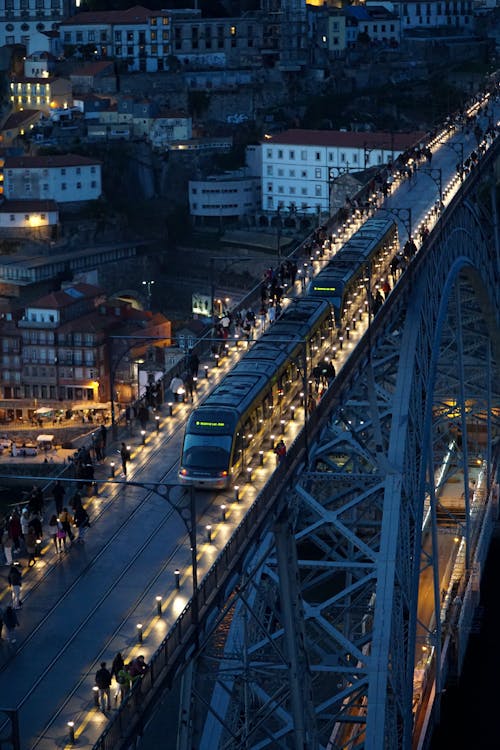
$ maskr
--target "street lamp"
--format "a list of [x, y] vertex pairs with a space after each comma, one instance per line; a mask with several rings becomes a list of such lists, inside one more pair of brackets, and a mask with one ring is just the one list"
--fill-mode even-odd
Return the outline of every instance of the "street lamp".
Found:
[[147, 291], [148, 309], [152, 309], [151, 308], [152, 285], [154, 285], [155, 281], [153, 280], [143, 280], [141, 284], [147, 288]]
[[330, 216], [332, 213], [331, 201], [332, 193], [332, 188], [335, 181], [341, 176], [345, 174], [349, 173], [349, 163], [347, 162], [345, 166], [332, 166], [328, 167], [328, 215]]
[[440, 211], [443, 203], [442, 178], [442, 168], [434, 168], [420, 167], [419, 172], [426, 174], [431, 177], [439, 191], [439, 196], [438, 201], [439, 209]]
[[137, 400], [139, 401], [141, 396], [140, 391], [140, 364], [144, 364], [145, 360], [142, 358], [135, 360], [135, 364], [137, 365]]

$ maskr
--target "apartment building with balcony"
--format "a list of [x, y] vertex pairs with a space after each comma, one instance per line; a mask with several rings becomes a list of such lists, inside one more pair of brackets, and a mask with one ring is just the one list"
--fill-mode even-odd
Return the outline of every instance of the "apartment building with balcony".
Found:
[[6, 418], [30, 418], [38, 405], [56, 409], [72, 409], [76, 404], [90, 408], [110, 401], [112, 379], [115, 387], [114, 398], [121, 403], [127, 403], [136, 398], [137, 360], [148, 358], [151, 350], [157, 371], [162, 372], [165, 360], [163, 349], [171, 344], [171, 324], [163, 315], [135, 309], [126, 302], [108, 299], [100, 288], [84, 283], [69, 283], [61, 289], [42, 296], [21, 309], [16, 303], [5, 304], [0, 312], [0, 413]]
[[95, 52], [96, 57], [113, 58], [126, 64], [129, 71], [155, 72], [168, 69], [167, 59], [171, 52], [171, 26], [170, 11], [153, 11], [141, 6], [135, 6], [126, 10], [86, 12], [65, 19], [60, 26], [60, 34], [63, 47], [80, 47], [91, 45]]
[[[0, 4], [0, 47], [6, 45], [23, 44], [29, 53], [39, 49], [40, 40], [43, 34], [57, 29], [63, 19], [69, 17], [75, 10], [75, 0], [3, 0]], [[33, 41], [37, 45], [32, 49]], [[50, 40], [47, 36], [47, 46]]]
[[22, 364], [21, 360], [22, 348], [22, 337], [20, 329], [18, 327], [18, 320], [22, 314], [22, 310], [14, 307], [10, 309], [3, 309], [0, 313], [0, 349], [1, 353], [0, 382], [0, 392], [3, 399], [18, 399], [22, 397], [22, 388], [21, 384], [22, 376]]
[[4, 197], [9, 200], [53, 200], [59, 203], [81, 203], [98, 199], [101, 194], [101, 163], [96, 159], [73, 154], [6, 157], [3, 169], [4, 173]]
[[27, 307], [18, 324], [22, 339], [22, 370], [21, 374], [22, 398], [56, 403], [75, 400], [92, 402], [99, 401], [99, 373], [104, 366], [107, 322], [104, 315], [100, 327], [93, 324], [99, 306], [104, 304], [105, 298], [101, 289], [86, 284], [75, 284], [59, 291], [53, 292], [35, 301]]

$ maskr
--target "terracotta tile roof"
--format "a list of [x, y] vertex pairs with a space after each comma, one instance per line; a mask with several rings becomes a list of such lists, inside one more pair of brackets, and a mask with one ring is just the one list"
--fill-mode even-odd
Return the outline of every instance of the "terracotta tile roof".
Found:
[[37, 212], [41, 213], [58, 211], [58, 207], [56, 202], [52, 200], [8, 200], [0, 204], [0, 213], [24, 213]]
[[13, 113], [9, 116], [0, 129], [5, 130], [14, 129], [20, 127], [24, 123], [28, 123], [40, 117], [42, 113], [38, 110], [25, 109], [25, 110]]
[[52, 168], [99, 165], [102, 163], [97, 159], [86, 157], [74, 154], [56, 154], [54, 155], [24, 156], [14, 157], [6, 157], [5, 162], [5, 169], [23, 169]]
[[81, 12], [65, 20], [61, 23], [61, 27], [68, 26], [94, 25], [113, 24], [145, 24], [151, 16], [157, 16], [168, 15], [168, 11], [153, 11], [139, 5], [125, 10], [95, 11], [91, 12]]
[[42, 297], [37, 300], [33, 300], [27, 307], [32, 308], [59, 309], [70, 306], [76, 302], [86, 298], [89, 299], [97, 297], [104, 294], [101, 288], [83, 283], [77, 283], [63, 290], [56, 291]]
[[377, 148], [393, 149], [400, 151], [411, 147], [425, 138], [425, 133], [421, 131], [415, 131], [407, 133], [369, 132], [322, 130], [292, 129], [273, 135], [262, 142], [264, 144], [303, 145], [328, 147]]
[[58, 332], [63, 333], [71, 331], [86, 332], [94, 332], [98, 333], [104, 331], [109, 331], [117, 326], [119, 319], [108, 316], [97, 311], [93, 311], [85, 315], [80, 316], [75, 320], [69, 321], [58, 327]]

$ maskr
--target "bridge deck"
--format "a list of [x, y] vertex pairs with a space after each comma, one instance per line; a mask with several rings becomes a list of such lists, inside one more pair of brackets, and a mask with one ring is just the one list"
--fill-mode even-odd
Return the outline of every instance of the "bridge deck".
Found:
[[[78, 748], [91, 748], [105, 727], [108, 719], [93, 707], [94, 675], [101, 659], [110, 664], [116, 652], [121, 651], [127, 661], [142, 652], [148, 661], [191, 596], [189, 543], [182, 521], [164, 500], [144, 489], [110, 483], [103, 486], [98, 497], [89, 499], [92, 524], [84, 544], [74, 544], [67, 554], [57, 555], [48, 543], [35, 567], [24, 571], [23, 608], [19, 615], [21, 623], [15, 645], [1, 640], [0, 659], [1, 708], [19, 708], [21, 747], [43, 749], [67, 746], [68, 721], [74, 721]], [[264, 465], [254, 468], [252, 483], [241, 487], [239, 503], [232, 492], [211, 496], [198, 493], [198, 560], [200, 577], [206, 572], [276, 465], [270, 449], [264, 456]], [[141, 482], [175, 481], [183, 425], [191, 406], [178, 404], [174, 418], [163, 416], [160, 433], [151, 432], [143, 446], [138, 436], [128, 439], [134, 449], [129, 478]], [[389, 209], [412, 208], [414, 231], [438, 198], [433, 176], [419, 171], [411, 181], [397, 185], [385, 203]], [[438, 170], [444, 188], [456, 172], [457, 153], [445, 144], [435, 148], [431, 169]], [[237, 356], [234, 352], [221, 368], [212, 368], [209, 380], [201, 379], [198, 394], [201, 399]], [[105, 465], [97, 469], [97, 478], [109, 476], [109, 462], [116, 457], [116, 445], [109, 449]], [[476, 146], [474, 135], [457, 134], [466, 155]], [[300, 428], [302, 416], [297, 409], [297, 419], [287, 425], [287, 442], [291, 441]], [[346, 358], [363, 332], [362, 325], [352, 335], [341, 356]], [[175, 588], [174, 569], [180, 569], [181, 589]], [[156, 595], [162, 595], [162, 616], [157, 615]], [[225, 522], [221, 520], [220, 503], [228, 505]], [[4, 607], [10, 595], [5, 586], [0, 601]], [[143, 642], [138, 644], [137, 626], [142, 623]], [[206, 539], [205, 525], [212, 525], [210, 544]], [[404, 222], [399, 219], [401, 240], [405, 240]], [[5, 580], [8, 568], [2, 569]]]

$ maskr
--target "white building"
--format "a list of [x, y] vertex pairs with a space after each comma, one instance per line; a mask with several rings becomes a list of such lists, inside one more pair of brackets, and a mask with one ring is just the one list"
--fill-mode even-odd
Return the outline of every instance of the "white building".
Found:
[[402, 152], [422, 141], [425, 136], [424, 132], [399, 133], [305, 130], [298, 129], [267, 136], [262, 145], [262, 209], [268, 211], [275, 211], [279, 208], [295, 208], [305, 213], [327, 212], [330, 206], [330, 187], [337, 177], [348, 172], [355, 172], [394, 161]]
[[98, 199], [101, 194], [101, 164], [98, 160], [73, 154], [61, 155], [6, 157], [4, 168], [4, 195], [7, 200], [54, 200], [60, 203], [84, 202]]
[[430, 29], [440, 27], [447, 27], [472, 29], [473, 19], [473, 0], [432, 0], [428, 2], [420, 2], [416, 1], [406, 2], [393, 2], [394, 12], [400, 18], [402, 34], [408, 29], [419, 28]]
[[55, 201], [48, 200], [46, 201], [6, 201], [0, 204], [0, 235], [7, 236], [16, 234], [42, 236], [50, 236], [50, 232], [58, 226], [59, 220], [59, 212]]
[[170, 11], [153, 11], [141, 6], [135, 6], [126, 10], [102, 11], [79, 13], [61, 23], [60, 30], [61, 40], [64, 46], [82, 47], [89, 45], [93, 46], [97, 57], [115, 58], [126, 63], [129, 71], [143, 71], [154, 72], [168, 69], [167, 59], [171, 52]]
[[260, 208], [260, 179], [245, 174], [243, 169], [242, 171], [210, 176], [203, 180], [189, 180], [189, 194], [190, 214], [195, 220], [201, 220], [207, 223], [217, 223], [221, 220], [240, 219], [246, 215], [252, 215]]
[[24, 76], [29, 79], [44, 78], [46, 79], [50, 77], [55, 67], [55, 62], [53, 57], [49, 52], [43, 51], [37, 51], [27, 56], [24, 61]]
[[75, 5], [74, 0], [4, 0], [0, 5], [0, 46], [18, 44], [24, 45], [29, 53], [35, 50], [50, 49], [50, 42], [48, 36], [44, 39], [42, 33], [57, 29], [63, 18], [70, 16], [74, 11]]

